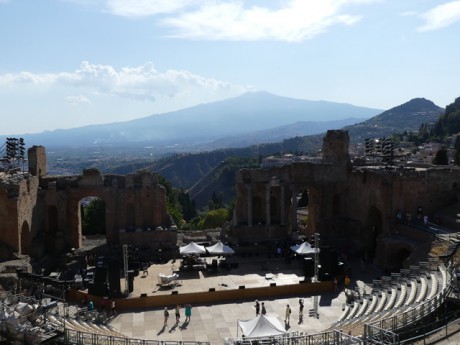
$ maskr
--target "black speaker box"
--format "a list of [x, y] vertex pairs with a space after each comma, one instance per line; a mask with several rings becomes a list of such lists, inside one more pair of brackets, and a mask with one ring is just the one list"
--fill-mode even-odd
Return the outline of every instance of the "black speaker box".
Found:
[[94, 281], [96, 285], [106, 283], [107, 281], [107, 273], [108, 271], [106, 267], [96, 267], [95, 271], [94, 280]]
[[114, 264], [109, 266], [108, 271], [108, 279], [109, 287], [111, 294], [113, 294], [120, 291], [120, 270], [119, 265], [114, 263]]
[[306, 257], [305, 259], [304, 257], [304, 276], [307, 277], [313, 277], [314, 275], [314, 259], [310, 257]]

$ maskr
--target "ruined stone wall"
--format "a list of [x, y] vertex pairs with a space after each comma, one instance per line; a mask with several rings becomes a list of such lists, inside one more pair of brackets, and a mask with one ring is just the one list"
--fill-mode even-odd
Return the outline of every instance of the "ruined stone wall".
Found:
[[382, 224], [381, 233], [385, 235], [391, 235], [391, 225], [395, 219], [396, 213], [399, 209], [405, 217], [408, 212], [414, 219], [417, 215], [417, 209], [421, 207], [424, 214], [431, 216], [435, 211], [443, 208], [457, 201], [457, 192], [460, 185], [460, 169], [454, 167], [432, 168], [419, 171], [391, 171], [367, 169], [361, 169], [353, 172], [349, 177], [347, 199], [347, 215], [364, 226], [369, 225], [369, 220], [371, 209], [375, 209], [381, 214]]
[[44, 176], [47, 174], [46, 159], [46, 152], [45, 147], [41, 146], [34, 146], [28, 149], [28, 155], [29, 173], [34, 176]]
[[2, 238], [2, 242], [7, 246], [0, 254], [0, 257], [3, 258], [8, 257], [10, 250], [13, 249], [19, 248], [18, 226], [17, 211], [17, 198], [11, 199], [8, 196], [8, 190], [0, 186], [0, 232]]
[[[82, 243], [80, 211], [80, 201], [87, 197], [97, 197], [105, 202], [106, 222], [106, 234], [108, 243], [119, 243], [119, 231], [128, 227], [141, 228], [171, 227], [171, 221], [166, 209], [166, 195], [164, 187], [159, 184], [155, 175], [145, 172], [123, 176], [113, 175], [103, 176], [96, 169], [84, 170], [83, 176], [51, 178], [42, 182], [42, 186], [46, 192], [42, 193], [42, 202], [44, 206], [44, 228], [49, 229], [51, 223], [56, 222], [58, 232], [62, 232], [69, 245], [78, 248]], [[57, 209], [57, 219], [53, 220], [49, 209]], [[133, 210], [133, 220], [128, 219], [127, 209]]]
[[[323, 160], [321, 164], [307, 163], [295, 163], [280, 168], [241, 170], [236, 174], [236, 186], [237, 198], [232, 233], [235, 237], [252, 234], [254, 242], [269, 239], [272, 233], [283, 234], [285, 239], [290, 240], [292, 231], [296, 231], [296, 202], [294, 197], [303, 191], [308, 191], [308, 221], [306, 234], [321, 233], [321, 242], [348, 254], [362, 256], [366, 259], [391, 266], [408, 252], [412, 252], [422, 240], [417, 233], [410, 237], [406, 228], [405, 240], [394, 241], [394, 236], [398, 235], [395, 220], [398, 209], [405, 216], [410, 213], [412, 219], [416, 219], [418, 210], [422, 210], [419, 216], [428, 215], [431, 220], [436, 212], [459, 201], [457, 197], [460, 185], [460, 169], [456, 167], [429, 166], [415, 169], [392, 169], [369, 167], [352, 167], [349, 163], [345, 148], [348, 142], [348, 136], [338, 131], [328, 132], [329, 139], [323, 144]], [[285, 187], [285, 228], [275, 223], [258, 222], [269, 197], [279, 192], [266, 194], [266, 187], [271, 181], [282, 181]], [[250, 201], [252, 197], [261, 200], [262, 210], [256, 209]], [[389, 244], [389, 238], [392, 238], [393, 250]]]
[[[97, 197], [105, 201], [106, 221], [106, 236], [109, 244], [120, 244], [120, 230], [130, 227], [143, 229], [170, 228], [172, 220], [166, 209], [166, 189], [158, 183], [157, 176], [148, 172], [141, 172], [124, 176], [116, 175], [103, 176], [97, 169], [86, 169], [81, 176], [46, 176], [46, 156], [44, 147], [35, 146], [29, 150], [29, 172], [16, 181], [10, 179], [8, 183], [2, 182], [0, 189], [0, 228], [1, 240], [7, 248], [19, 253], [39, 256], [72, 247], [79, 248], [82, 244], [80, 205], [81, 200], [87, 197]], [[165, 235], [159, 235], [156, 240], [154, 235], [149, 237], [149, 242], [161, 241]], [[165, 236], [169, 240], [171, 236]]]
[[7, 186], [0, 187], [0, 230], [2, 242], [12, 249], [16, 252], [22, 254], [30, 254], [31, 250], [31, 244], [30, 240], [34, 235], [33, 230], [30, 225], [32, 224], [33, 215], [37, 200], [38, 177], [32, 176], [28, 176], [24, 179], [22, 178], [18, 181]]
[[20, 182], [20, 194], [17, 207], [18, 211], [17, 217], [18, 219], [18, 230], [19, 234], [20, 248], [19, 252], [23, 254], [31, 254], [33, 251], [33, 247], [32, 240], [37, 234], [36, 230], [31, 227], [33, 220], [34, 209], [35, 209], [37, 202], [37, 193], [39, 182], [39, 178], [36, 176], [32, 176]]
[[350, 159], [348, 151], [349, 145], [349, 137], [347, 131], [339, 130], [328, 130], [323, 140], [322, 153], [323, 157], [322, 159], [324, 163], [343, 164], [347, 165], [350, 163]]

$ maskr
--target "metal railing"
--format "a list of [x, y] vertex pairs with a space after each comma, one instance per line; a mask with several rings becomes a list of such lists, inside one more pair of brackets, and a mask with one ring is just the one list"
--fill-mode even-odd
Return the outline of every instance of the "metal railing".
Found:
[[346, 334], [338, 330], [333, 330], [331, 331], [313, 334], [305, 334], [294, 332], [279, 336], [263, 337], [252, 338], [248, 337], [231, 338], [225, 339], [225, 345], [304, 345], [361, 345], [365, 344], [363, 339]]
[[209, 342], [181, 341], [169, 341], [147, 340], [129, 338], [96, 334], [66, 329], [64, 333], [64, 344], [85, 345], [210, 345]]
[[[412, 344], [418, 341], [425, 343], [431, 343], [448, 337], [452, 334], [458, 332], [459, 328], [460, 315], [460, 311], [454, 311], [446, 316], [445, 318], [436, 318], [436, 322], [417, 327], [414, 329], [407, 330], [406, 332], [401, 333], [400, 338], [401, 338], [399, 343], [400, 345], [407, 344]], [[428, 338], [432, 337], [432, 339]]]
[[399, 337], [396, 333], [396, 331], [406, 328], [415, 322], [419, 321], [433, 313], [445, 302], [453, 287], [452, 282], [452, 273], [447, 273], [451, 276], [446, 287], [433, 298], [418, 306], [384, 319], [379, 320], [372, 323], [365, 324], [364, 333], [364, 338], [367, 340], [368, 344], [399, 344]]

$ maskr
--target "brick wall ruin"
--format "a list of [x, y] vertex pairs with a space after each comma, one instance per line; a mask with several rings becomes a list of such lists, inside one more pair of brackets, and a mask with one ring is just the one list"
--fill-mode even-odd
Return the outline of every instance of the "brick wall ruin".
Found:
[[[431, 166], [419, 169], [352, 166], [348, 154], [348, 133], [343, 131], [328, 131], [324, 141], [322, 163], [299, 163], [268, 169], [246, 169], [238, 171], [236, 177], [236, 187], [237, 199], [230, 238], [236, 241], [284, 241], [292, 239], [297, 232], [297, 196], [303, 191], [308, 191], [308, 219], [305, 235], [320, 233], [323, 242], [345, 253], [361, 255], [384, 266], [392, 262], [392, 256], [399, 255], [399, 251], [414, 252], [414, 240], [419, 241], [415, 232], [413, 238], [407, 234], [396, 246], [394, 238], [395, 232], [399, 225], [395, 223], [395, 216], [398, 211], [405, 215], [409, 213], [416, 217], [418, 209], [422, 209], [424, 215], [434, 216], [437, 210], [442, 209], [457, 202], [457, 194], [460, 183], [460, 168], [450, 166]], [[393, 244], [389, 247], [390, 238]]]
[[[3, 179], [0, 191], [0, 229], [3, 245], [15, 252], [41, 257], [46, 251], [61, 250], [72, 247], [81, 248], [82, 240], [80, 202], [86, 197], [96, 197], [105, 201], [106, 236], [108, 244], [120, 244], [138, 242], [155, 246], [155, 242], [175, 243], [177, 238], [171, 219], [166, 209], [166, 192], [164, 187], [158, 183], [157, 176], [149, 172], [141, 172], [125, 175], [103, 175], [96, 169], [87, 169], [79, 176], [46, 176], [46, 155], [43, 147], [35, 146], [29, 149], [29, 172], [17, 179]], [[135, 232], [146, 232], [136, 236]], [[124, 235], [133, 232], [131, 236]]]

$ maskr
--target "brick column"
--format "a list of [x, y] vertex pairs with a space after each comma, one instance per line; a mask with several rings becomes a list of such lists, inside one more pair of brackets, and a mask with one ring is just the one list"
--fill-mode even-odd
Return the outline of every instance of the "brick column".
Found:
[[285, 212], [285, 202], [284, 204], [285, 193], [284, 184], [281, 183], [280, 186], [280, 220], [281, 226], [282, 226], [286, 225]]
[[247, 219], [248, 227], [252, 227], [253, 225], [253, 219], [252, 200], [252, 185], [248, 184], [245, 185], [247, 192]]
[[291, 229], [292, 231], [296, 231], [297, 229], [297, 195], [298, 193], [297, 188], [295, 184], [291, 184], [290, 187], [292, 192], [292, 196], [291, 215], [291, 219], [292, 217], [291, 224]]
[[267, 183], [265, 187], [266, 187], [266, 226], [270, 226], [271, 225], [270, 208], [270, 187], [271, 189], [270, 183]]

